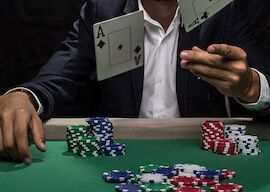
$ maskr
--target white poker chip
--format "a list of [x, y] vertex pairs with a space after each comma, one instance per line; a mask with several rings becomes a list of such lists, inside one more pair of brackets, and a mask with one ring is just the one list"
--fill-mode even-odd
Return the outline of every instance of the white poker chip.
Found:
[[140, 174], [136, 175], [139, 182], [144, 183], [163, 183], [168, 181], [168, 177], [162, 174], [158, 173], [143, 173], [145, 174]]
[[200, 165], [194, 164], [175, 164], [174, 167], [176, 167], [179, 171], [187, 173], [194, 173], [198, 171], [201, 171], [206, 170], [206, 167]]

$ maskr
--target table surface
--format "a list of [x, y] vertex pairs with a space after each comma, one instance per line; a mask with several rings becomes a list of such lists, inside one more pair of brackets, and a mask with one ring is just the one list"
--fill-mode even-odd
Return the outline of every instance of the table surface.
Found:
[[[260, 146], [262, 154], [255, 156], [246, 156], [242, 155], [230, 156], [219, 155], [212, 152], [200, 149], [200, 140], [119, 140], [118, 142], [126, 144], [126, 155], [114, 157], [103, 156], [83, 158], [67, 151], [67, 145], [65, 141], [48, 141], [46, 144], [48, 152], [42, 153], [37, 150], [34, 145], [30, 145], [33, 156], [33, 162], [29, 167], [21, 163], [4, 162], [0, 162], [0, 174], [1, 192], [27, 192], [31, 191], [46, 192], [63, 191], [67, 192], [82, 191], [113, 192], [116, 184], [107, 182], [102, 179], [102, 173], [106, 171], [110, 171], [114, 169], [125, 170], [129, 170], [137, 174], [140, 165], [151, 163], [165, 165], [173, 165], [177, 163], [192, 163], [205, 166], [209, 169], [228, 169], [236, 171], [236, 178], [229, 180], [225, 180], [222, 182], [233, 182], [243, 185], [244, 191], [261, 192], [270, 191], [270, 170], [269, 166], [270, 156], [269, 150], [270, 146], [270, 141], [261, 141]], [[203, 187], [208, 191], [210, 191], [210, 187]]]
[[[47, 152], [43, 153], [38, 151], [33, 143], [30, 146], [33, 157], [33, 161], [31, 165], [27, 166], [22, 163], [8, 162], [0, 161], [0, 176], [1, 192], [23, 192], [35, 191], [44, 192], [61, 191], [70, 192], [87, 190], [91, 191], [104, 192], [114, 191], [115, 183], [105, 182], [102, 178], [102, 173], [116, 169], [123, 170], [129, 170], [137, 174], [140, 165], [152, 163], [171, 166], [180, 163], [191, 163], [205, 166], [209, 169], [228, 169], [236, 171], [236, 177], [231, 180], [225, 180], [222, 182], [233, 182], [243, 185], [244, 191], [263, 192], [270, 191], [270, 167], [269, 169], [270, 155], [269, 151], [270, 145], [270, 141], [261, 139], [260, 144], [261, 154], [257, 156], [246, 156], [242, 155], [230, 156], [222, 156], [200, 148], [200, 124], [201, 118], [194, 118], [190, 119], [151, 120], [145, 119], [110, 119], [114, 123], [115, 133], [118, 142], [126, 144], [126, 155], [115, 157], [101, 156], [84, 158], [68, 152], [66, 141], [64, 142], [66, 126], [73, 124], [84, 124], [85, 119], [53, 119], [46, 123], [44, 126], [48, 141], [46, 142]], [[257, 133], [265, 139], [269, 137], [268, 131], [270, 127], [268, 123], [255, 123], [248, 119], [220, 119], [227, 123], [244, 123], [248, 125], [248, 133]], [[209, 187], [203, 187], [208, 191], [210, 191]]]

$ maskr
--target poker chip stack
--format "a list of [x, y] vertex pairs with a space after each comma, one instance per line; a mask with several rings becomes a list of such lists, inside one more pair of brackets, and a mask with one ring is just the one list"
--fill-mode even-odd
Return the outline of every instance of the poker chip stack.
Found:
[[96, 137], [92, 136], [87, 136], [89, 137], [83, 137], [79, 139], [78, 138], [77, 147], [78, 149], [77, 154], [83, 157], [94, 157], [102, 155], [100, 140]]
[[114, 143], [113, 130], [113, 125], [111, 121], [107, 118], [103, 117], [92, 117], [85, 120], [87, 121], [90, 126], [90, 134], [100, 139], [101, 147], [101, 149], [104, 155], [107, 156], [117, 156], [124, 155], [126, 154], [125, 145], [126, 144]]
[[202, 131], [201, 132], [201, 148], [207, 150], [212, 150], [214, 149], [214, 145], [213, 141], [219, 139], [223, 139], [224, 137], [224, 123], [220, 121], [202, 121], [201, 124]]
[[218, 139], [214, 141], [213, 140], [214, 144], [213, 152], [223, 155], [229, 156], [236, 155], [238, 154], [237, 150], [236, 141], [234, 140], [222, 139]]
[[86, 119], [86, 122], [89, 124], [90, 128], [90, 133], [91, 135], [96, 137], [99, 138], [102, 146], [112, 144], [114, 143], [113, 132], [113, 125], [111, 121], [107, 118], [103, 117], [94, 117]]
[[114, 144], [104, 145], [102, 147], [102, 151], [105, 156], [119, 156], [124, 155], [126, 154], [125, 145], [126, 144], [115, 143]]
[[240, 136], [236, 137], [237, 149], [238, 147], [238, 153], [244, 155], [258, 155], [262, 152], [261, 151], [259, 148], [259, 140], [257, 136], [247, 135], [243, 135], [245, 136]]
[[232, 140], [236, 140], [234, 139], [238, 136], [242, 136], [246, 134], [246, 125], [232, 124], [225, 124], [224, 127], [224, 138], [227, 139]]
[[89, 136], [89, 126], [81, 125], [73, 125], [71, 126], [67, 126], [66, 135], [67, 141], [68, 151], [77, 154], [78, 150], [78, 140]]

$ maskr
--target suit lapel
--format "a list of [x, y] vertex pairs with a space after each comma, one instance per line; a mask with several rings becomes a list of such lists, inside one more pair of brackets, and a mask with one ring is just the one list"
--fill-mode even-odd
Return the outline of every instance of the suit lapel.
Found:
[[179, 55], [182, 50], [188, 50], [192, 49], [193, 46], [197, 44], [198, 37], [200, 29], [200, 26], [190, 32], [186, 33], [185, 29], [182, 27], [180, 27], [177, 56], [177, 63], [176, 82], [176, 89], [179, 107], [180, 113], [182, 117], [188, 116], [187, 115], [187, 102], [188, 94], [187, 96], [188, 86], [188, 80], [190, 75], [190, 71], [188, 70], [183, 69], [180, 65], [181, 60]]

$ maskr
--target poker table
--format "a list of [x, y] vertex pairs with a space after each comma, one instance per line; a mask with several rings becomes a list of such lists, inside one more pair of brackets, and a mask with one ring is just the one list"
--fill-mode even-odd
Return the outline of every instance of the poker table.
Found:
[[[231, 182], [243, 185], [243, 191], [262, 192], [270, 191], [270, 122], [258, 122], [248, 118], [191, 118], [169, 119], [132, 119], [112, 118], [109, 120], [113, 123], [115, 141], [126, 145], [126, 155], [113, 157], [108, 156], [88, 157], [84, 158], [67, 151], [66, 134], [66, 127], [69, 125], [87, 125], [84, 118], [54, 118], [44, 123], [44, 129], [47, 139], [46, 146], [48, 150], [44, 153], [38, 151], [32, 141], [30, 141], [30, 147], [33, 158], [32, 164], [28, 166], [21, 163], [0, 161], [0, 192], [30, 192], [34, 191], [39, 192], [50, 192], [54, 191], [73, 192], [81, 191], [106, 192], [115, 191], [115, 187], [116, 183], [105, 182], [102, 177], [103, 172], [115, 170], [128, 170], [138, 174], [140, 165], [144, 165], [152, 163], [162, 165], [171, 165], [182, 163], [191, 163], [205, 166], [208, 169], [228, 169], [236, 172], [236, 177], [230, 180], [224, 180], [221, 182]], [[201, 131], [200, 122], [203, 120], [219, 120], [229, 124], [235, 123], [247, 125], [247, 134], [257, 135], [260, 139], [260, 147], [262, 154], [255, 156], [247, 156], [243, 155], [227, 156], [219, 155], [213, 152], [200, 149], [200, 142]], [[210, 187], [204, 187], [206, 191], [210, 191]]]

